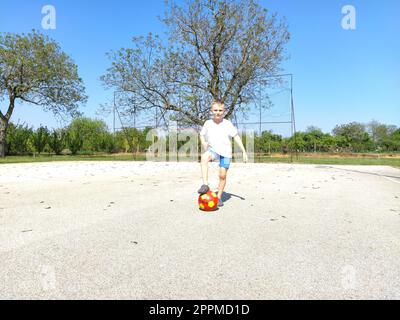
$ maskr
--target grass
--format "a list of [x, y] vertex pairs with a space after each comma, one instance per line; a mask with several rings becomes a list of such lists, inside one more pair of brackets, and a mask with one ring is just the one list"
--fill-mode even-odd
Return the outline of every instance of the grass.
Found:
[[145, 161], [146, 159], [145, 155], [138, 155], [135, 160], [132, 154], [120, 154], [116, 155], [102, 154], [96, 154], [94, 155], [51, 155], [29, 156], [8, 156], [4, 158], [0, 158], [0, 164], [7, 163], [27, 163], [42, 162], [65, 161], [130, 161], [134, 160], [141, 161]]
[[[400, 158], [352, 158], [348, 157], [344, 158], [318, 157], [309, 157], [299, 156], [297, 159], [294, 155], [292, 163], [305, 164], [320, 164], [343, 165], [382, 165], [391, 166], [395, 167], [400, 168]], [[266, 163], [272, 163], [276, 162], [281, 163], [290, 163], [290, 157], [276, 157], [278, 158], [264, 157], [258, 158], [258, 160], [256, 156], [255, 162]]]
[[[358, 155], [334, 156], [322, 154], [308, 155], [299, 154], [297, 158], [294, 154], [292, 158], [292, 163], [305, 164], [359, 165], [385, 165], [400, 168], [400, 157], [387, 155], [364, 155]], [[40, 162], [63, 161], [134, 161], [145, 161], [146, 157], [145, 154], [139, 154], [134, 158], [132, 154], [96, 154], [92, 155], [62, 155], [58, 156], [54, 155], [26, 156], [8, 156], [4, 158], [0, 158], [0, 164], [9, 163], [27, 163]], [[287, 155], [261, 156], [255, 155], [255, 163], [291, 163], [291, 158]]]
[[[326, 154], [322, 153], [312, 154], [305, 154], [299, 153], [297, 158], [293, 153], [292, 159], [292, 163], [305, 164], [350, 165], [382, 165], [400, 168], [400, 154]], [[278, 155], [270, 156], [264, 155], [262, 156], [255, 156], [255, 162], [262, 163], [291, 163], [291, 159], [290, 155]]]

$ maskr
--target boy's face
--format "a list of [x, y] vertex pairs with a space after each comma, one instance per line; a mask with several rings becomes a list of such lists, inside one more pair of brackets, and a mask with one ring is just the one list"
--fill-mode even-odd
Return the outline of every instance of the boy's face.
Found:
[[214, 103], [211, 107], [211, 112], [215, 120], [219, 121], [223, 119], [224, 113], [225, 110], [224, 105], [218, 103]]

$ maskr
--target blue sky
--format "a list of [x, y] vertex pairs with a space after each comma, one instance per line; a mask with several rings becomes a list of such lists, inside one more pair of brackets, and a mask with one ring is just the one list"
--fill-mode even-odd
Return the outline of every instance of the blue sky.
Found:
[[[400, 0], [345, 0], [261, 0], [260, 4], [271, 11], [286, 17], [292, 37], [287, 47], [287, 52], [291, 57], [281, 65], [285, 71], [294, 74], [294, 93], [297, 130], [305, 130], [307, 126], [314, 125], [329, 133], [336, 124], [342, 124], [354, 121], [367, 123], [373, 119], [383, 123], [400, 126], [400, 18]], [[96, 1], [92, 0], [74, 1], [0, 0], [0, 32], [27, 32], [34, 28], [48, 35], [59, 43], [63, 50], [71, 56], [78, 66], [80, 74], [84, 81], [89, 99], [85, 107], [81, 109], [87, 116], [101, 118], [96, 113], [100, 103], [109, 102], [113, 92], [105, 91], [99, 79], [109, 65], [105, 52], [130, 45], [132, 36], [144, 35], [151, 32], [163, 35], [165, 28], [156, 16], [162, 16], [165, 8], [163, 0], [149, 0], [145, 2], [137, 0]], [[50, 128], [61, 126], [50, 113], [46, 113], [36, 106], [18, 104], [12, 117], [13, 122], [24, 122], [35, 127], [44, 124]], [[42, 7], [49, 4], [56, 8], [57, 25], [55, 30], [45, 30], [41, 29]], [[341, 12], [343, 5], [353, 5], [356, 10], [356, 30], [345, 30], [340, 26], [343, 16]], [[112, 129], [112, 117], [103, 118]], [[0, 105], [0, 110], [5, 111], [4, 100]]]

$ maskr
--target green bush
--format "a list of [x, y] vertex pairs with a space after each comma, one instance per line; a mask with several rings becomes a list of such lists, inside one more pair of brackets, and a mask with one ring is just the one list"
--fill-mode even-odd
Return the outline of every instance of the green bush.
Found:
[[40, 154], [45, 148], [48, 142], [49, 134], [47, 127], [44, 127], [40, 126], [37, 130], [32, 133], [32, 142], [35, 150], [40, 156]]
[[61, 154], [66, 145], [66, 136], [67, 134], [65, 129], [53, 129], [49, 137], [48, 142], [50, 149], [53, 152], [57, 155]]
[[7, 155], [20, 155], [29, 154], [33, 152], [32, 138], [33, 134], [33, 129], [25, 124], [26, 125], [20, 124], [15, 125], [11, 123], [10, 124], [7, 131]]

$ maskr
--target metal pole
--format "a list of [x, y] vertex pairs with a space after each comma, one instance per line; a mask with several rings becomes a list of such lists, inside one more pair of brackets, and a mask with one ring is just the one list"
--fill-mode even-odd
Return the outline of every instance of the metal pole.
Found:
[[[134, 160], [137, 160], [137, 153], [138, 153], [140, 149], [140, 145], [139, 142], [140, 140], [138, 136], [136, 142], [137, 143], [136, 148], [136, 150], [134, 152]], [[135, 131], [137, 135], [139, 130], [136, 129], [136, 106], [134, 106], [134, 133]]]
[[261, 130], [262, 114], [262, 105], [261, 107], [262, 103], [261, 84], [260, 85], [260, 89], [259, 87], [260, 92], [258, 93], [260, 93], [259, 98], [259, 109], [260, 107], [259, 114], [259, 123], [260, 121], [259, 128], [259, 133], [261, 138], [261, 132], [262, 128]]
[[[295, 138], [293, 135], [293, 117], [292, 102], [291, 103], [291, 134], [292, 138], [296, 139]], [[291, 93], [291, 102], [292, 100], [292, 75], [290, 75], [291, 83], [290, 91]], [[293, 151], [291, 148], [290, 156], [291, 158], [291, 162], [293, 162]]]
[[296, 132], [295, 117], [294, 110], [293, 93], [293, 75], [291, 75], [291, 108], [292, 122], [293, 120], [292, 127], [292, 134], [294, 134], [294, 141], [296, 152], [296, 160], [298, 160], [297, 140], [296, 136]]
[[[262, 92], [261, 84], [260, 82], [259, 91], [259, 135], [260, 135], [259, 139], [261, 140], [262, 134], [262, 123], [261, 125], [262, 119], [262, 95], [261, 90]], [[261, 162], [261, 153], [259, 149], [258, 152], [258, 161]]]
[[114, 98], [113, 102], [114, 100], [113, 107], [113, 131], [114, 141], [115, 139], [115, 107], [116, 109], [115, 97], [116, 91], [114, 91]]

